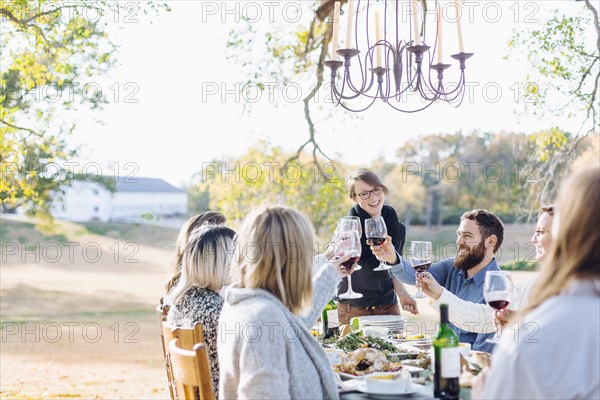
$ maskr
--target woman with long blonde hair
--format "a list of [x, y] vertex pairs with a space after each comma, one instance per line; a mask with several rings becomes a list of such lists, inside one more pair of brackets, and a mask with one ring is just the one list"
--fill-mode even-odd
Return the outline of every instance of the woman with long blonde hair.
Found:
[[207, 346], [214, 393], [218, 399], [219, 375], [219, 362], [217, 354], [217, 342], [218, 322], [224, 299], [219, 295], [219, 291], [228, 283], [229, 265], [234, 253], [233, 239], [235, 232], [226, 226], [206, 224], [191, 231], [188, 236], [186, 245], [182, 248], [181, 267], [181, 273], [176, 285], [171, 289], [164, 302], [170, 307], [166, 322], [172, 326], [190, 328], [197, 322], [201, 322], [204, 333], [204, 341]]
[[[237, 260], [232, 261], [233, 284], [222, 291], [225, 301], [219, 323], [218, 353], [220, 362], [220, 396], [227, 399], [242, 398], [256, 399], [277, 398], [335, 399], [339, 397], [334, 375], [322, 346], [315, 341], [309, 330], [330, 298], [342, 277], [352, 272], [341, 265], [349, 256], [322, 265], [314, 277], [311, 272], [313, 264], [313, 229], [309, 220], [299, 212], [286, 206], [268, 205], [251, 211], [240, 227], [236, 243]], [[324, 262], [324, 257], [319, 256], [319, 261]]]
[[217, 225], [221, 225], [226, 222], [226, 218], [222, 213], [214, 211], [205, 211], [188, 219], [180, 229], [177, 240], [175, 244], [175, 254], [168, 274], [168, 278], [165, 287], [165, 295], [166, 297], [169, 293], [178, 282], [181, 275], [182, 262], [185, 254], [185, 248], [187, 245], [188, 239], [192, 232], [199, 227], [206, 224]]
[[492, 368], [478, 387], [474, 388], [474, 394], [481, 390], [479, 398], [488, 399], [508, 398], [515, 399], [600, 399], [600, 341], [598, 337], [600, 330], [600, 230], [598, 226], [598, 211], [600, 203], [600, 168], [593, 168], [574, 173], [561, 187], [552, 229], [553, 240], [548, 255], [544, 259], [539, 277], [534, 287], [528, 304], [517, 320], [519, 324], [517, 331], [506, 331], [495, 352]]

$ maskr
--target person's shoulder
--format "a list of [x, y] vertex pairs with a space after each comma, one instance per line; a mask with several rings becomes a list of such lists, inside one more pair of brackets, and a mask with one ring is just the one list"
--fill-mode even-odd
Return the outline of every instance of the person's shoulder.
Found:
[[224, 309], [229, 313], [234, 313], [237, 320], [241, 322], [245, 321], [258, 323], [278, 321], [285, 319], [284, 311], [279, 306], [274, 299], [267, 298], [262, 296], [254, 296], [243, 301], [232, 304], [225, 301]]
[[223, 302], [223, 298], [219, 294], [212, 290], [207, 288], [202, 288], [193, 286], [185, 294], [187, 302], [197, 305], [210, 304], [214, 304], [222, 306]]
[[434, 264], [436, 264], [440, 266], [440, 267], [449, 268], [453, 268], [454, 264], [454, 258], [446, 258], [448, 259], [441, 260]]
[[397, 218], [397, 213], [394, 207], [388, 204], [384, 204], [382, 208], [382, 214], [386, 214], [390, 216], [396, 216]]

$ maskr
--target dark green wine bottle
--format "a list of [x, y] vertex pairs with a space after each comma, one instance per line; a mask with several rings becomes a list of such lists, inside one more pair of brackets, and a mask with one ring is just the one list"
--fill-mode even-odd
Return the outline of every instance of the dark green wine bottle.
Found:
[[440, 327], [433, 341], [434, 359], [434, 397], [444, 400], [455, 400], [459, 399], [460, 393], [459, 379], [460, 371], [460, 362], [459, 339], [448, 324], [448, 304], [441, 304], [440, 307], [441, 322]]

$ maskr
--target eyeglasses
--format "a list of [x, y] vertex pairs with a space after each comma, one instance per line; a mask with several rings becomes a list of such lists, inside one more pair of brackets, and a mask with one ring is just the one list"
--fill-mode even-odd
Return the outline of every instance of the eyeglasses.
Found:
[[361, 199], [366, 200], [370, 198], [371, 194], [378, 195], [380, 195], [383, 191], [384, 190], [380, 187], [378, 187], [374, 189], [369, 191], [363, 191], [357, 194], [355, 192], [355, 196], [358, 195]]

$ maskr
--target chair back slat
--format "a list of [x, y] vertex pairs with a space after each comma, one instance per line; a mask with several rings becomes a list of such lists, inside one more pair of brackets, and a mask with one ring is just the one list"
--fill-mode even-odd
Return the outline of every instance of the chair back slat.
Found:
[[169, 309], [168, 305], [163, 304], [163, 298], [161, 298], [159, 304], [155, 309], [158, 325], [159, 323], [159, 329], [163, 354], [169, 389], [169, 392], [171, 400], [176, 400], [175, 393], [173, 387], [173, 380], [168, 354], [168, 342], [165, 341], [164, 334], [163, 322], [166, 321], [167, 316]]
[[199, 343], [193, 346], [193, 350], [183, 349], [179, 344], [180, 338], [173, 338], [169, 344], [169, 355], [174, 378], [177, 383], [176, 388], [176, 393], [178, 398], [207, 400], [214, 400], [207, 349], [205, 344]]
[[179, 347], [185, 349], [192, 350], [195, 344], [204, 342], [204, 336], [202, 324], [198, 322], [194, 324], [192, 328], [187, 328], [175, 327], [163, 322], [163, 334], [165, 338], [165, 344], [168, 344], [174, 338], [180, 338]]
[[[170, 386], [170, 390], [173, 391], [176, 399], [182, 399], [197, 398], [192, 394], [197, 393], [198, 389], [190, 388], [175, 377], [173, 373], [172, 359], [169, 350], [169, 345], [174, 339], [178, 339], [178, 347], [185, 350], [193, 351], [195, 345], [200, 344], [204, 342], [204, 336], [202, 324], [198, 322], [194, 324], [192, 328], [173, 327], [164, 320], [162, 324], [164, 341], [167, 353], [167, 359], [170, 364], [167, 368], [171, 370]], [[209, 380], [203, 384], [207, 385], [211, 392], [211, 398], [214, 398], [214, 394], [212, 391], [212, 382], [210, 378], [210, 368], [208, 367], [208, 374]], [[207, 366], [209, 365], [207, 360]]]

